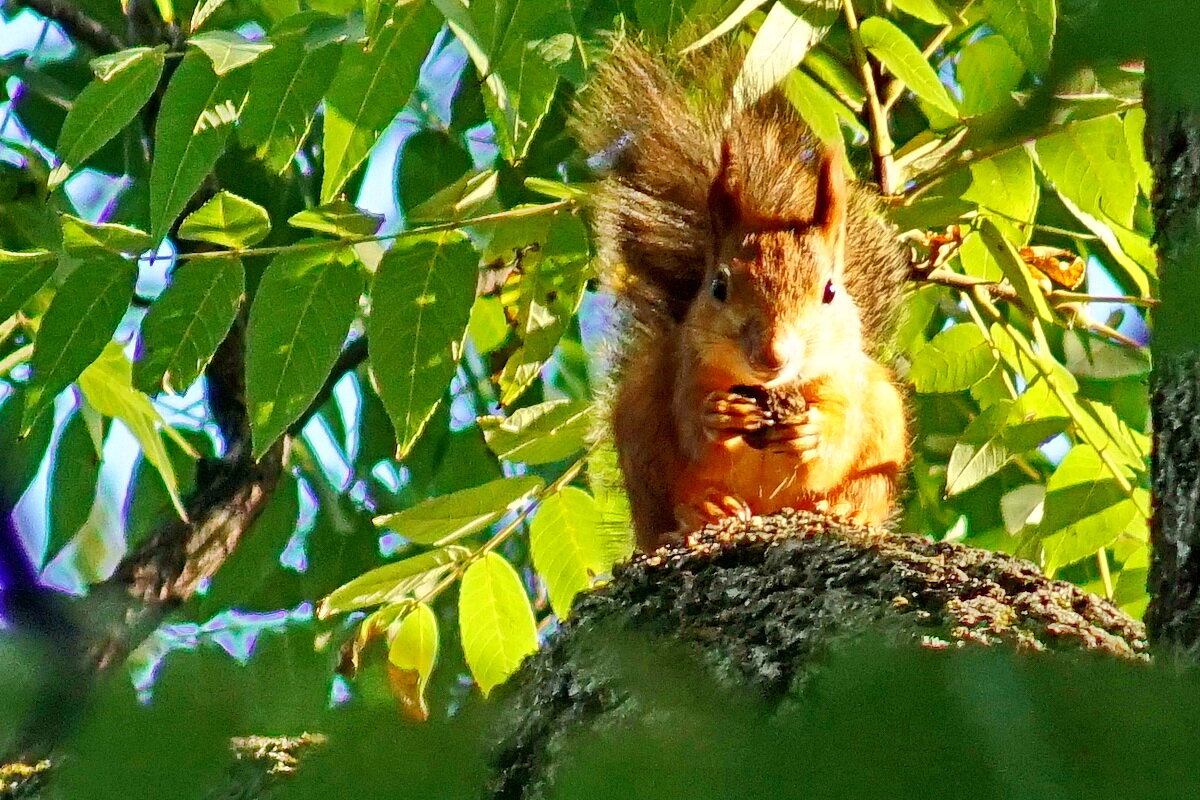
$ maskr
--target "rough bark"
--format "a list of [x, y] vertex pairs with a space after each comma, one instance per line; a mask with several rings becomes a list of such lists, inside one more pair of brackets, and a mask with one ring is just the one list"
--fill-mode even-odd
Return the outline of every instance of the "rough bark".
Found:
[[1200, 298], [1200, 120], [1200, 94], [1195, 85], [1194, 54], [1200, 41], [1193, 26], [1175, 25], [1175, 37], [1151, 52], [1147, 64], [1145, 145], [1155, 178], [1153, 209], [1160, 262], [1160, 304], [1154, 315], [1154, 370], [1151, 377], [1154, 444], [1152, 462], [1154, 509], [1151, 531], [1152, 555], [1149, 583], [1151, 601], [1146, 618], [1151, 639], [1159, 650], [1190, 662], [1200, 659], [1200, 472], [1200, 343], [1194, 319]]
[[641, 557], [619, 569], [609, 586], [584, 598], [553, 642], [529, 660], [503, 691], [505, 707], [494, 760], [493, 798], [540, 798], [553, 782], [556, 759], [571, 736], [644, 711], [617, 687], [623, 667], [612, 641], [631, 636], [682, 646], [708, 666], [717, 685], [753, 687], [776, 701], [795, 695], [816, 672], [831, 649], [865, 634], [934, 648], [986, 645], [1050, 652], [1097, 651], [1126, 659], [1146, 659], [1144, 627], [1108, 602], [1063, 581], [1047, 580], [1034, 565], [1007, 555], [923, 538], [873, 532], [807, 513], [787, 512], [747, 523], [732, 521], [702, 531], [686, 544]]

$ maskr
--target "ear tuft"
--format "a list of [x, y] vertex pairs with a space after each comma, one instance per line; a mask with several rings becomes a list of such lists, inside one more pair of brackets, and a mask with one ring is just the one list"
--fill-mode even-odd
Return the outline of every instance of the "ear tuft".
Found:
[[721, 143], [718, 168], [709, 192], [708, 205], [713, 229], [719, 232], [729, 230], [738, 226], [741, 217], [739, 200], [737, 196], [737, 189], [732, 175], [733, 159], [730, 142], [726, 137]]
[[844, 246], [848, 207], [848, 187], [843, 167], [843, 156], [839, 150], [824, 148], [821, 153], [812, 226], [820, 231], [840, 260]]

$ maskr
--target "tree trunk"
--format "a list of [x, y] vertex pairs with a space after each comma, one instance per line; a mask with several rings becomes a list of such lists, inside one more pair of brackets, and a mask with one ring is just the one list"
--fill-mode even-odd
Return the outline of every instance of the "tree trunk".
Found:
[[1195, 53], [1200, 42], [1195, 26], [1197, 14], [1193, 9], [1185, 19], [1174, 18], [1170, 37], [1161, 37], [1160, 47], [1151, 48], [1147, 64], [1145, 145], [1155, 178], [1153, 208], [1160, 263], [1160, 304], [1154, 315], [1152, 409], [1155, 434], [1152, 460], [1154, 512], [1151, 528], [1152, 556], [1148, 585], [1152, 599], [1145, 617], [1150, 637], [1158, 651], [1189, 661], [1200, 659], [1200, 531], [1197, 526], [1200, 503], [1200, 352], [1195, 315], [1200, 307], [1200, 89], [1196, 83]]

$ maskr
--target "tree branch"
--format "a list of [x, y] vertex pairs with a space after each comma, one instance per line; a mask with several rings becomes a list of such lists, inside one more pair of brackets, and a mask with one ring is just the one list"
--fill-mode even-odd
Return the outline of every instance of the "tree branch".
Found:
[[124, 42], [101, 23], [93, 19], [68, 0], [17, 0], [17, 4], [28, 8], [60, 25], [71, 39], [84, 45], [101, 55], [118, 51], [126, 48]]
[[843, 9], [850, 35], [852, 50], [864, 87], [869, 126], [871, 131], [870, 140], [876, 179], [883, 195], [890, 196], [894, 194], [897, 186], [893, 156], [894, 147], [888, 129], [886, 112], [881, 102], [874, 71], [860, 37], [858, 21], [851, 0], [843, 0]]
[[110, 621], [92, 651], [90, 660], [101, 669], [121, 662], [161, 621], [165, 615], [193, 596], [200, 587], [217, 572], [266, 505], [282, 471], [286, 440], [281, 440], [258, 462], [253, 461], [248, 417], [245, 403], [244, 366], [245, 313], [237, 320], [206, 370], [209, 406], [226, 444], [225, 456], [218, 460], [201, 461], [197, 468], [196, 488], [186, 502], [188, 520], [170, 519], [120, 562], [113, 575], [92, 593]]

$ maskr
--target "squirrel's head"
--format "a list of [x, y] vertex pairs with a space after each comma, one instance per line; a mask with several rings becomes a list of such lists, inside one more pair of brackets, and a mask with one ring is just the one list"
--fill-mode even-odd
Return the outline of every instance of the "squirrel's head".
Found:
[[[796, 193], [807, 200], [807, 207], [788, 209], [802, 215], [811, 209], [811, 217], [797, 220], [786, 215], [756, 213], [739, 200], [743, 193], [754, 194], [745, 182], [756, 177], [735, 168], [727, 145], [721, 153], [721, 167], [709, 198], [716, 243], [706, 268], [705, 280], [685, 320], [696, 356], [704, 366], [727, 374], [731, 382], [770, 386], [809, 381], [859, 364], [847, 355], [863, 351], [859, 311], [844, 286], [848, 189], [839, 154], [827, 151], [821, 154], [814, 187], [801, 187]], [[766, 164], [759, 179], [768, 180]]]

